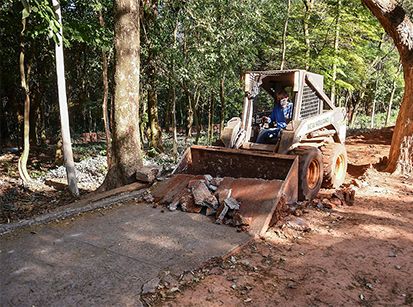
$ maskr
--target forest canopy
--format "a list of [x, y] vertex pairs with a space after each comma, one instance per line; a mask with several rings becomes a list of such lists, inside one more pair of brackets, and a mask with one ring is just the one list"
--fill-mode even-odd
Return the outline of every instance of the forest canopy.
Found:
[[[145, 149], [153, 148], [158, 152], [163, 150], [160, 134], [172, 128], [172, 100], [176, 101], [176, 125], [179, 131], [187, 133], [212, 130], [212, 124], [221, 124], [242, 111], [242, 73], [247, 70], [290, 69], [305, 69], [325, 76], [325, 93], [333, 94], [336, 105], [346, 106], [351, 127], [369, 127], [372, 113], [379, 114], [374, 118], [373, 127], [393, 123], [403, 91], [403, 80], [397, 52], [393, 42], [367, 8], [357, 0], [285, 0], [257, 0], [235, 1], [222, 0], [188, 1], [160, 1], [146, 0], [141, 3], [140, 39], [141, 43], [140, 114], [135, 114], [141, 129], [141, 139]], [[1, 71], [0, 76], [0, 146], [22, 147], [24, 103], [25, 94], [20, 82], [19, 57], [23, 48], [25, 56], [25, 68], [31, 67], [27, 76], [30, 100], [30, 144], [35, 145], [56, 144], [58, 140], [59, 119], [54, 52], [55, 34], [58, 30], [50, 2], [46, 0], [20, 1], [5, 0], [0, 6]], [[102, 51], [107, 61], [108, 108], [110, 113], [113, 96], [114, 52], [114, 21], [112, 1], [82, 1], [61, 1], [62, 9], [67, 92], [72, 136], [75, 137], [85, 132], [104, 131], [102, 104], [104, 85]], [[386, 117], [390, 101], [394, 110]], [[26, 20], [24, 34], [22, 30], [22, 18]], [[207, 140], [212, 141], [211, 132]]]

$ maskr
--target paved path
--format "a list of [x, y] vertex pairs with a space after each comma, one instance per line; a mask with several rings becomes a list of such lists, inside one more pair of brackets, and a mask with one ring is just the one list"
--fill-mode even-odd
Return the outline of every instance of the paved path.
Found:
[[0, 306], [75, 306], [140, 305], [140, 295], [142, 287], [145, 283], [157, 277], [160, 271], [168, 270], [175, 274], [194, 269], [210, 258], [224, 255], [239, 245], [248, 241], [250, 237], [245, 233], [237, 233], [234, 228], [216, 225], [203, 215], [166, 211], [162, 213], [160, 208], [155, 209], [148, 205], [131, 203], [117, 208], [88, 214], [74, 220], [29, 228], [0, 237]]

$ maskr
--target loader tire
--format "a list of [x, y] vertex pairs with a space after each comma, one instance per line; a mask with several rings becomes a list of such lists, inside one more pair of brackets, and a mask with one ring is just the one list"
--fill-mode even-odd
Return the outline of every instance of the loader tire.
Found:
[[311, 200], [316, 197], [321, 187], [323, 180], [323, 167], [322, 154], [320, 150], [316, 148], [307, 148], [303, 149], [299, 148], [293, 151], [293, 155], [294, 154], [299, 156], [298, 185], [298, 200], [302, 201], [307, 200]]
[[347, 154], [346, 149], [344, 145], [339, 143], [332, 143], [320, 148], [323, 156], [323, 163], [324, 167], [323, 182], [322, 187], [327, 188], [337, 188], [342, 185], [345, 179], [347, 170]]

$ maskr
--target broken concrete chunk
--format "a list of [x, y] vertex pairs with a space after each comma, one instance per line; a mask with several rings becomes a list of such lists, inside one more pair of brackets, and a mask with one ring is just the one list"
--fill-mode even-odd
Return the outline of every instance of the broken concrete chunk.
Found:
[[192, 188], [197, 186], [201, 183], [205, 183], [206, 182], [202, 179], [192, 179], [194, 180], [190, 180], [188, 183], [188, 186], [186, 186], [190, 189], [192, 189]]
[[213, 209], [218, 207], [218, 202], [215, 196], [211, 193], [206, 185], [203, 181], [197, 181], [199, 182], [193, 184], [191, 187], [192, 194], [196, 205], [206, 206], [210, 205]]
[[180, 205], [181, 205], [182, 211], [186, 212], [195, 213], [200, 213], [202, 209], [202, 207], [195, 204], [193, 196], [191, 192], [186, 191], [181, 197], [179, 201]]
[[223, 180], [223, 178], [217, 177], [214, 178], [213, 177], [211, 181], [210, 179], [210, 184], [211, 184], [218, 187], [221, 183]]
[[236, 211], [233, 216], [233, 220], [234, 226], [249, 226], [251, 222], [251, 218], [247, 218], [243, 216], [237, 211]]
[[221, 205], [218, 210], [217, 213], [216, 217], [217, 215], [216, 223], [217, 223], [221, 224], [223, 221], [229, 209], [228, 206], [224, 205]]
[[208, 187], [210, 191], [215, 192], [217, 191], [218, 187], [214, 185], [210, 184], [208, 184]]
[[225, 200], [226, 199], [230, 197], [231, 197], [232, 190], [230, 189], [223, 189], [219, 191], [218, 190], [217, 195], [216, 193], [220, 205], [223, 205]]
[[215, 209], [208, 207], [206, 209], [206, 215], [209, 216], [215, 215], [217, 211]]
[[176, 201], [175, 199], [175, 201], [171, 203], [168, 205], [168, 209], [171, 211], [175, 211], [176, 210], [178, 205], [179, 205], [179, 201]]
[[235, 210], [239, 210], [240, 204], [237, 200], [232, 197], [229, 197], [224, 200], [225, 205], [229, 207], [229, 209]]
[[152, 194], [148, 191], [143, 197], [143, 200], [148, 203], [152, 203], [154, 202], [154, 198]]
[[147, 183], [151, 183], [150, 184], [154, 182], [159, 172], [159, 168], [154, 166], [142, 166], [136, 173], [136, 180], [139, 181]]

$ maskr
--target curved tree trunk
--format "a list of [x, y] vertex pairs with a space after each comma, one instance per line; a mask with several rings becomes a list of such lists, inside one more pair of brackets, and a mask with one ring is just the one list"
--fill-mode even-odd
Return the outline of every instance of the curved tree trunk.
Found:
[[114, 83], [115, 81], [113, 110], [114, 118], [112, 137], [112, 150], [113, 154], [112, 165], [109, 170], [101, 189], [107, 190], [127, 184], [136, 180], [135, 176], [138, 169], [142, 166], [139, 124], [139, 85], [140, 63], [139, 8], [140, 0], [117, 0], [115, 3], [115, 72]]
[[390, 172], [396, 172], [404, 174], [413, 174], [413, 24], [401, 5], [395, 0], [363, 0], [363, 1], [380, 22], [385, 30], [392, 38], [399, 52], [404, 74], [405, 86], [405, 90], [393, 135], [388, 164], [386, 170]]

